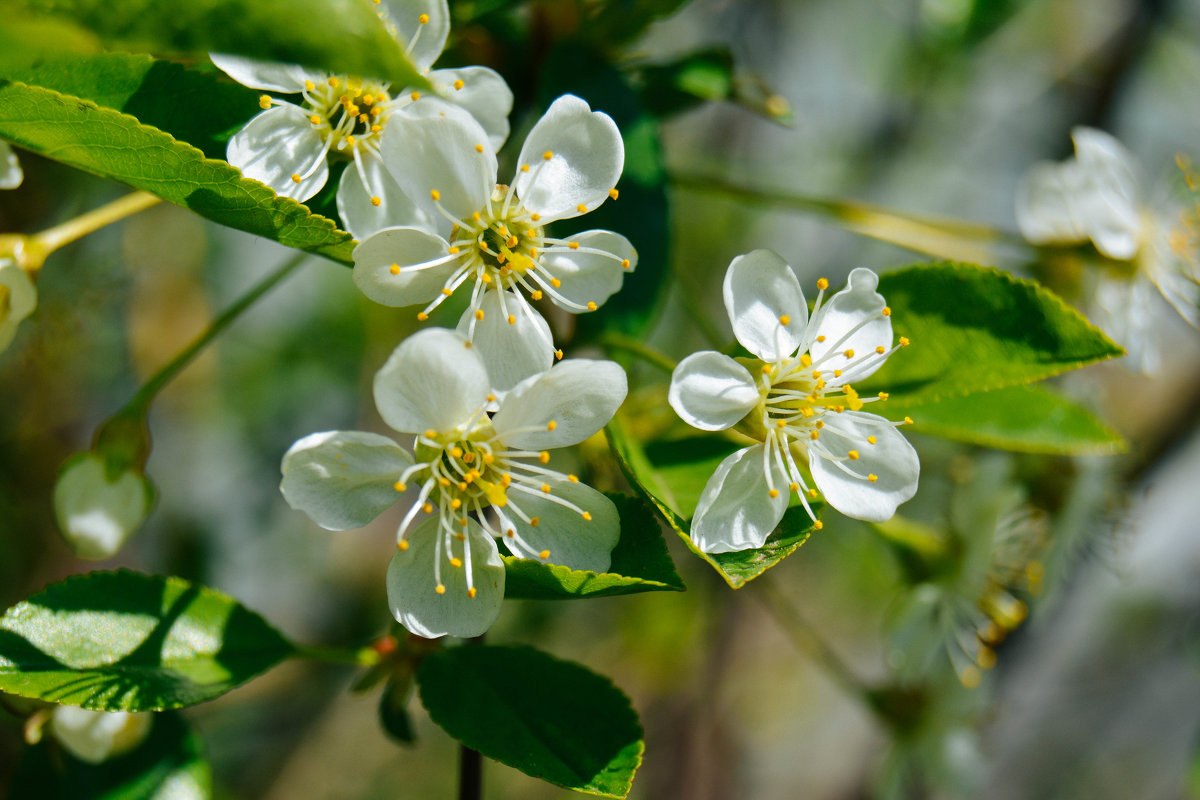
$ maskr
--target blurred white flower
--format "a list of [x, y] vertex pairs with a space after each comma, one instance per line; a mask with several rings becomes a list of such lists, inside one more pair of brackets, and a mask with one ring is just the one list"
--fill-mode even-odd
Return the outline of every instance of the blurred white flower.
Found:
[[384, 161], [399, 185], [421, 205], [429, 224], [382, 230], [355, 249], [354, 281], [369, 298], [389, 306], [427, 303], [417, 318], [422, 320], [463, 285], [472, 295], [458, 328], [482, 350], [496, 389], [504, 391], [549, 367], [557, 353], [547, 324], [520, 291], [525, 290], [534, 301], [544, 297], [571, 314], [593, 311], [621, 287], [625, 273], [635, 268], [637, 255], [626, 237], [604, 230], [587, 231], [563, 239], [546, 236], [544, 224], [585, 214], [617, 194], [615, 186], [624, 165], [623, 141], [613, 120], [576, 96], [566, 95], [557, 99], [531, 130], [520, 153], [516, 174], [510, 186], [497, 185], [497, 160], [477, 122], [444, 104], [421, 103], [417, 112], [393, 123], [396, 134], [384, 143]]
[[54, 489], [53, 502], [59, 529], [78, 557], [90, 560], [104, 560], [113, 557], [140, 527], [153, 506], [155, 491], [143, 474], [133, 469], [127, 469], [111, 475], [103, 457], [93, 451], [71, 458], [62, 468]]
[[1096, 279], [1088, 306], [1097, 323], [1128, 350], [1132, 362], [1145, 372], [1156, 370], [1160, 356], [1149, 334], [1157, 313], [1154, 287], [1190, 325], [1200, 327], [1200, 261], [1197, 257], [1200, 226], [1195, 212], [1174, 207], [1165, 212], [1153, 207], [1142, 194], [1138, 163], [1114, 137], [1095, 129], [1079, 127], [1072, 132], [1076, 156], [1061, 163], [1043, 162], [1032, 167], [1019, 184], [1015, 208], [1018, 225], [1026, 239], [1037, 245], [1092, 243], [1098, 252], [1115, 263]]
[[[919, 470], [917, 454], [891, 421], [860, 410], [864, 405], [887, 397], [860, 398], [851, 384], [874, 373], [905, 340], [894, 346], [889, 310], [876, 290], [879, 278], [869, 269], [855, 269], [846, 287], [822, 305], [827, 281], [818, 281], [819, 294], [811, 317], [798, 281], [789, 266], [771, 250], [757, 250], [732, 260], [724, 280], [725, 303], [737, 340], [758, 359], [739, 361], [714, 351], [697, 352], [680, 362], [673, 373], [668, 401], [683, 420], [701, 430], [724, 430], [741, 423], [739, 429], [761, 442], [731, 454], [719, 466], [702, 491], [691, 526], [691, 538], [703, 551], [717, 553], [761, 547], [786, 510], [790, 491], [796, 493], [812, 519], [817, 520], [807, 501], [820, 491], [834, 508], [849, 516], [870, 521], [886, 520], [916, 492]], [[816, 489], [810, 488], [797, 461], [805, 458]]]
[[20, 185], [23, 179], [23, 171], [15, 153], [7, 142], [0, 140], [0, 189], [15, 189]]
[[[385, 82], [312, 71], [295, 65], [258, 62], [230, 55], [210, 54], [215, 65], [243, 85], [263, 91], [300, 95], [295, 104], [263, 94], [259, 102], [264, 110], [229, 140], [226, 159], [249, 177], [263, 182], [281, 195], [305, 202], [326, 184], [331, 159], [349, 161], [337, 191], [337, 208], [345, 227], [359, 240], [386, 226], [421, 224], [420, 211], [382, 167], [379, 150], [392, 121], [420, 98], [420, 92], [405, 89], [397, 93]], [[446, 0], [388, 0], [378, 5], [380, 14], [417, 69], [429, 80], [439, 95], [469, 111], [487, 132], [487, 148], [497, 151], [507, 138], [513, 97], [502, 77], [484, 66], [429, 71], [443, 49], [449, 32], [449, 13]]]
[[[329, 530], [363, 527], [392, 504], [412, 485], [418, 494], [398, 529], [398, 550], [388, 570], [388, 595], [393, 614], [410, 632], [425, 637], [481, 635], [495, 620], [503, 597], [505, 572], [493, 537], [503, 537], [514, 554], [581, 570], [606, 571], [619, 534], [619, 522], [613, 502], [575, 477], [546, 468], [550, 449], [581, 443], [609, 421], [627, 394], [624, 371], [613, 362], [570, 359], [512, 389], [492, 417], [486, 409], [495, 402], [486, 368], [476, 349], [459, 333], [435, 327], [405, 339], [375, 376], [374, 393], [381, 416], [394, 430], [417, 435], [413, 456], [387, 437], [367, 432], [343, 431], [312, 434], [296, 442], [283, 458], [281, 491], [289, 504]], [[412, 528], [415, 518], [423, 512], [430, 518]]]
[[37, 291], [32, 279], [13, 257], [0, 256], [0, 353], [8, 347], [15, 335], [19, 324], [35, 310], [37, 303]]
[[135, 749], [146, 738], [154, 718], [149, 712], [116, 712], [94, 711], [72, 706], [56, 706], [51, 719], [51, 731], [65, 749], [78, 759], [91, 764], [97, 764]]

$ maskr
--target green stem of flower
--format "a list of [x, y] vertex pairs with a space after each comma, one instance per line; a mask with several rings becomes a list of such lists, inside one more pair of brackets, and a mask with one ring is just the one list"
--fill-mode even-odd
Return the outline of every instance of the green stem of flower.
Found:
[[609, 349], [627, 352], [656, 367], [668, 373], [674, 372], [676, 362], [657, 350], [648, 346], [638, 339], [616, 331], [607, 331], [600, 338], [599, 343]]
[[[458, 800], [482, 800], [483, 794], [483, 765], [481, 753], [460, 742], [459, 749], [459, 785]], [[484, 644], [486, 633], [468, 640], [468, 646]]]
[[31, 248], [37, 251], [42, 258], [66, 245], [75, 241], [90, 233], [161, 202], [159, 197], [143, 191], [135, 191], [92, 211], [86, 213], [32, 236]]
[[846, 229], [931, 256], [975, 263], [996, 263], [1004, 250], [1017, 249], [1027, 257], [1030, 247], [1020, 236], [985, 225], [953, 219], [929, 217], [899, 212], [862, 202], [751, 188], [717, 179], [685, 174], [673, 174], [670, 179], [672, 185], [680, 189], [721, 195], [754, 204], [788, 208], [814, 214], [835, 220]]
[[218, 316], [207, 329], [148, 381], [119, 413], [142, 411], [150, 404], [161, 389], [175, 377], [206, 347], [246, 310], [278, 284], [309, 257], [304, 253], [297, 253], [255, 285]]

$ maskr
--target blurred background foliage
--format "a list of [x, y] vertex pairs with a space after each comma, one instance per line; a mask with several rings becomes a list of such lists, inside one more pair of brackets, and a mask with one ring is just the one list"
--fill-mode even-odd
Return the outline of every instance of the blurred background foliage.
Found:
[[[646, 728], [646, 756], [632, 798], [1070, 797], [1200, 797], [1200, 770], [1191, 767], [1200, 716], [1197, 646], [1200, 440], [1200, 338], [1171, 312], [1154, 322], [1168, 347], [1164, 369], [1148, 378], [1107, 363], [1060, 382], [1130, 440], [1129, 454], [1105, 459], [1003, 454], [913, 435], [922, 457], [922, 489], [894, 523], [873, 527], [831, 515], [796, 555], [736, 593], [674, 540], [669, 545], [689, 590], [576, 603], [509, 601], [488, 640], [532, 643], [610, 677], [631, 696]], [[553, 321], [579, 356], [617, 330], [674, 357], [731, 341], [718, 287], [731, 257], [760, 246], [778, 250], [809, 288], [820, 275], [838, 285], [850, 269], [912, 263], [914, 253], [851, 233], [827, 218], [726, 190], [850, 198], [913, 213], [968, 220], [1012, 232], [1015, 182], [1033, 161], [1070, 155], [1070, 128], [1084, 123], [1114, 132], [1155, 176], [1173, 180], [1175, 152], [1200, 153], [1200, 4], [1190, 0], [549, 0], [453, 2], [452, 45], [439, 64], [494, 66], [515, 91], [512, 145], [501, 154], [502, 177], [538, 113], [559, 93], [575, 92], [618, 121], [628, 150], [620, 197], [587, 220], [626, 234], [640, 251], [640, 268], [599, 314]], [[235, 325], [162, 393], [149, 415], [154, 447], [147, 469], [160, 500], [145, 527], [111, 564], [201, 581], [235, 596], [300, 642], [356, 646], [389, 630], [383, 579], [398, 517], [388, 513], [366, 530], [330, 535], [287, 507], [276, 489], [280, 456], [296, 438], [320, 429], [383, 429], [371, 402], [370, 377], [412, 325], [412, 316], [367, 302], [340, 265], [314, 258]], [[252, 283], [291, 256], [283, 247], [212, 225], [175, 206], [158, 206], [53, 255], [39, 278], [39, 306], [0, 363], [0, 600], [6, 608], [47, 583], [86, 569], [57, 534], [49, 498], [60, 463], [89, 444], [96, 428]], [[355, 677], [345, 668], [291, 662], [226, 697], [183, 713], [205, 740], [220, 798], [415, 798], [452, 796], [456, 744], [412, 704], [415, 745], [401, 746], [380, 734], [376, 697], [346, 692]], [[33, 233], [121, 195], [123, 188], [22, 152], [26, 184], [0, 196], [0, 231]], [[665, 411], [665, 372], [629, 361], [641, 428], [669, 441], [689, 430]], [[571, 793], [489, 763], [487, 797], [556, 798]], [[1047, 274], [1032, 252], [1005, 236], [975, 244], [980, 262]], [[26, 752], [17, 718], [0, 714], [0, 786]], [[601, 488], [622, 488], [602, 442], [588, 442], [579, 455]], [[334, 214], [329, 191], [310, 203], [317, 213]]]

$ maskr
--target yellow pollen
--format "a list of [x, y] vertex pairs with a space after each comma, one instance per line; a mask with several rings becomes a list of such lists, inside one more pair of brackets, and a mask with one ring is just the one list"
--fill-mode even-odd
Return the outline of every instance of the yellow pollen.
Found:
[[577, 205], [577, 211], [580, 213], [584, 213], [588, 210], [587, 209], [586, 205], [581, 203]]
[[264, 94], [260, 96], [259, 101], [260, 108], [265, 110], [270, 108], [271, 104], [271, 96]]
[[818, 429], [822, 429], [823, 428], [825, 424], [822, 420], [818, 420], [815, 424]]
[[428, 315], [424, 312], [418, 312], [417, 317], [418, 321], [424, 322], [428, 320]]
[[810, 438], [815, 441], [819, 439], [819, 431], [815, 430], [813, 430], [810, 434]]
[[550, 554], [550, 550], [543, 550], [539, 553], [539, 557], [544, 560], [549, 558]]
[[779, 319], [781, 325], [785, 326], [789, 325], [791, 320], [790, 316], [785, 314], [780, 316]]
[[309, 118], [312, 125], [319, 125], [322, 121], [321, 117], [317, 115], [313, 115]]
[[382, 202], [382, 198], [378, 196], [373, 196], [370, 200], [371, 204], [375, 207], [381, 206]]
[[439, 484], [444, 487], [448, 487], [452, 484], [449, 479], [444, 477], [439, 479]]
[[816, 341], [819, 342], [823, 342], [827, 339], [824, 335], [820, 335], [816, 337]]
[[549, 494], [551, 493], [551, 486], [548, 484], [543, 484], [540, 490], [544, 493]]
[[413, 91], [410, 95], [411, 100], [415, 102], [420, 99], [420, 95], [419, 91]]
[[460, 526], [465, 527], [468, 525], [468, 521], [466, 517], [464, 517], [457, 520], [457, 521]]
[[315, 84], [310, 80], [305, 80], [305, 89], [308, 91], [313, 91], [315, 88]]
[[595, 302], [589, 301], [587, 304], [587, 308], [589, 311], [593, 311], [597, 310], [597, 306]]
[[367, 123], [369, 119], [368, 114], [364, 113], [360, 113], [358, 116], [358, 121], [363, 124]]
[[551, 283], [554, 288], [561, 288], [561, 280], [556, 278], [551, 278]]
[[462, 503], [461, 499], [455, 498], [450, 502], [450, 507], [455, 510], [461, 507]]
[[530, 171], [530, 166], [527, 164], [523, 165], [522, 165], [520, 169], [522, 172], [526, 172], [526, 173]]
[[460, 482], [456, 485], [460, 491], [465, 491], [468, 487], [468, 483], [466, 482]]
[[845, 358], [850, 359], [854, 357], [854, 349], [847, 349], [844, 353]]
[[480, 275], [480, 280], [485, 284], [491, 284], [493, 280], [492, 276], [486, 272]]
[[798, 492], [800, 487], [798, 483], [792, 482], [794, 483], [789, 484], [789, 492]]
[[877, 481], [878, 480], [878, 476], [876, 474], [872, 473], [868, 475], [868, 480], [873, 483]]
[[374, 101], [373, 96], [367, 94], [362, 96], [361, 100], [364, 105], [370, 106]]
[[555, 351], [555, 356], [556, 360], [561, 360], [563, 357], [563, 352], [560, 348]]
[[868, 443], [873, 445], [877, 443], [877, 439], [876, 437], [872, 435], [867, 438]]
[[452, 290], [448, 288], [444, 288], [441, 290], [443, 295], [447, 296], [447, 297], [452, 295]]
[[483, 153], [484, 151], [484, 146], [481, 144], [475, 144], [475, 149], [477, 153]]
[[820, 278], [816, 283], [818, 290], [824, 291], [828, 288], [829, 284], [828, 280], [824, 278]]
[[843, 371], [839, 369], [835, 369], [833, 372], [835, 378], [840, 377], [841, 377]]
[[424, 437], [432, 439], [437, 437], [437, 432], [432, 429], [427, 429], [424, 433]]
[[353, 146], [355, 142], [355, 137], [348, 135], [345, 138], [346, 145]]
[[782, 428], [786, 427], [786, 420], [780, 419], [781, 420], [777, 420], [776, 424], [777, 428], [783, 429]]
[[541, 451], [539, 454], [539, 461], [544, 464], [549, 463], [550, 457], [548, 451]]
[[407, 540], [402, 539], [397, 542], [397, 548], [401, 551], [405, 551], [409, 549], [409, 544]]
[[418, 18], [418, 22], [423, 25], [429, 23], [430, 19], [429, 15], [422, 13]]
[[456, 557], [450, 559], [450, 564], [456, 568], [460, 568], [464, 565], [462, 561]]
[[878, 395], [878, 399], [882, 401], [887, 401], [890, 395], [885, 392], [880, 392]]
[[536, 290], [530, 294], [531, 299], [535, 301], [540, 301], [543, 297], [543, 292], [540, 290]]
[[512, 235], [507, 238], [505, 242], [506, 246], [511, 248], [516, 247], [519, 242], [518, 236]]
[[536, 213], [532, 213], [534, 214], [531, 214], [531, 220], [535, 222], [539, 221], [541, 218], [540, 214]]
[[406, 491], [406, 484], [402, 482], [398, 481], [393, 486], [394, 490], [398, 492], [402, 492]]
[[453, 255], [460, 253], [461, 247], [453, 246], [448, 249], [448, 254]]
[[553, 158], [553, 151], [545, 151], [543, 154], [543, 159], [548, 161]]
[[539, 517], [531, 517], [529, 522], [530, 522], [531, 527], [538, 527], [540, 521]]
[[884, 354], [886, 350], [884, 346], [881, 345], [876, 347], [875, 352], [878, 354]]
[[[483, 456], [483, 462], [490, 465], [490, 464], [494, 463], [495, 457], [489, 453], [485, 453]], [[489, 395], [489, 401], [494, 400], [494, 395]]]
[[892, 312], [890, 307], [885, 306], [882, 310], [882, 315], [886, 317], [890, 317]]
[[440, 192], [437, 189], [431, 190], [430, 195], [432, 200], [436, 201], [440, 200]]
[[914, 423], [911, 417], [905, 416], [904, 419], [904, 423], [907, 424], [914, 424]]
[[808, 489], [807, 493], [810, 499], [815, 499], [818, 497], [818, 493], [816, 489]]
[[813, 530], [819, 530], [823, 529], [823, 523], [819, 520], [815, 520], [813, 526]]
[[511, 325], [515, 325], [516, 321], [516, 319], [515, 315], [511, 314], [507, 317], [507, 322]]
[[623, 259], [621, 263], [622, 263], [622, 267], [625, 269], [629, 269], [631, 264], [630, 260], [628, 259]]
[[330, 87], [336, 88], [340, 85], [340, 81], [338, 77], [334, 76], [329, 78], [327, 82]]
[[568, 244], [569, 248], [575, 250], [579, 249], [580, 245], [579, 242], [572, 242]]
[[467, 595], [469, 599], [474, 599], [477, 594], [477, 589], [474, 587], [469, 587], [467, 591]]
[[576, 475], [572, 474], [568, 474], [568, 480], [573, 483], [578, 483], [579, 479]]
[[377, 124], [373, 124], [370, 128], [371, 132], [375, 132], [377, 133], [381, 131], [382, 130], [382, 126]]
[[294, 183], [299, 184], [302, 180], [301, 175], [297, 174], [292, 174], [291, 179]]
[[454, 81], [453, 86], [454, 90], [461, 90], [465, 85], [463, 80], [459, 79]]
[[768, 493], [770, 498], [777, 498], [779, 494], [778, 490], [774, 489], [770, 489]]
[[505, 534], [508, 538], [515, 538], [515, 531], [512, 529], [508, 529]]
[[[537, 248], [531, 246], [529, 249], [529, 256], [532, 258], [536, 258], [538, 254]], [[531, 265], [529, 269], [533, 269], [536, 265]]]
[[859, 460], [859, 455], [858, 451], [854, 450], [850, 450], [848, 453], [848, 457], [852, 460]]
[[619, 191], [615, 188], [609, 189], [609, 195], [611, 199], [616, 200], [619, 196]]
[[911, 343], [907, 337], [900, 337], [899, 342], [900, 346], [904, 347], [909, 345]]
[[451, 454], [454, 458], [461, 458], [465, 452], [461, 448], [456, 446], [450, 450]]
[[427, 502], [423, 505], [422, 509], [425, 513], [429, 514], [433, 512], [433, 507], [431, 503]]
[[581, 515], [585, 521], [592, 521], [592, 516], [590, 512], [584, 511]]
[[774, 366], [769, 364], [764, 364], [761, 369], [763, 374], [770, 374]]
[[481, 309], [477, 309], [474, 315], [477, 321], [482, 321], [484, 318], [484, 311]]
[[446, 587], [442, 584], [438, 584], [435, 588], [435, 592], [440, 595], [444, 595], [446, 591]]
[[487, 244], [483, 239], [479, 239], [477, 243], [480, 250], [487, 251]]
[[550, 420], [547, 424], [547, 431], [553, 431], [556, 429], [557, 425], [556, 421]]

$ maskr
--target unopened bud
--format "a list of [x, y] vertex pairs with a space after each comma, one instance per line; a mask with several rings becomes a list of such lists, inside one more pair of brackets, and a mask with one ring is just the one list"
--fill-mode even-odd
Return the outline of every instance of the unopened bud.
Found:
[[104, 459], [93, 451], [71, 458], [61, 470], [53, 495], [55, 512], [60, 530], [78, 557], [91, 560], [105, 560], [116, 554], [132, 534], [139, 528], [151, 509], [155, 494], [153, 486], [141, 472], [131, 467], [110, 475]]
[[67, 751], [77, 758], [91, 764], [98, 764], [108, 759], [133, 750], [146, 738], [153, 721], [152, 715], [147, 712], [134, 713], [121, 711], [114, 712], [94, 711], [72, 706], [59, 706], [54, 711], [50, 728], [54, 735]]

